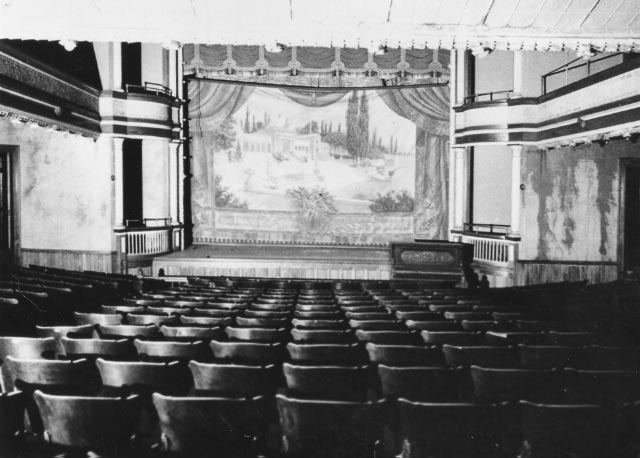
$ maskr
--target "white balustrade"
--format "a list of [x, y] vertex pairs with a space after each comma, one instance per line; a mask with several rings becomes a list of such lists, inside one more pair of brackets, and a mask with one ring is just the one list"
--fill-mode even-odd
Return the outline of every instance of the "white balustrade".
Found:
[[144, 230], [137, 231], [129, 229], [126, 233], [127, 245], [127, 253], [129, 256], [142, 255], [150, 255], [164, 253], [171, 251], [171, 243], [172, 229]]
[[467, 235], [462, 235], [461, 242], [473, 245], [473, 261], [485, 262], [504, 267], [512, 266], [517, 256], [517, 248], [520, 242], [516, 241]]

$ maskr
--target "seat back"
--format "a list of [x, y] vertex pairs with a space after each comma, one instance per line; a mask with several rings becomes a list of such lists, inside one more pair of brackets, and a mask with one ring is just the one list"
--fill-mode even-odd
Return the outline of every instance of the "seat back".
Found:
[[226, 337], [226, 335], [223, 329], [219, 327], [183, 326], [170, 326], [162, 325], [160, 328], [160, 332], [163, 336], [171, 338], [190, 340], [191, 339], [202, 339], [206, 340], [213, 339], [218, 339]]
[[413, 458], [430, 456], [481, 457], [496, 456], [497, 448], [500, 443], [500, 429], [499, 412], [496, 406], [482, 404], [460, 403], [434, 403], [414, 402], [404, 399], [399, 399], [403, 441], [408, 452], [407, 456]]
[[233, 324], [234, 320], [232, 317], [226, 316], [188, 316], [184, 315], [179, 317], [179, 322], [184, 325], [191, 326], [205, 326], [209, 327], [220, 326], [228, 326]]
[[442, 348], [447, 364], [454, 366], [469, 366], [473, 364], [486, 367], [494, 367], [498, 368], [511, 367], [515, 367], [518, 362], [518, 354], [515, 347], [477, 346], [456, 346], [444, 344]]
[[278, 394], [276, 400], [284, 442], [284, 455], [314, 458], [323, 458], [327, 457], [342, 458], [373, 456], [375, 443], [380, 437], [378, 415], [379, 405], [372, 402], [353, 402], [297, 399]]
[[426, 343], [433, 345], [438, 345], [445, 344], [466, 346], [467, 345], [479, 345], [486, 344], [483, 334], [475, 332], [466, 332], [468, 331], [460, 332], [438, 331], [421, 331], [421, 336]]
[[148, 313], [144, 314], [130, 314], [132, 313], [126, 315], [126, 319], [129, 325], [140, 326], [150, 325], [154, 325], [159, 326], [165, 324], [176, 324], [180, 323], [180, 318], [183, 318], [175, 315], [153, 314]]
[[462, 331], [462, 328], [459, 322], [450, 320], [431, 320], [425, 321], [407, 320], [405, 324], [407, 328], [414, 330], [439, 331]]
[[357, 344], [301, 344], [290, 342], [286, 347], [292, 361], [299, 363], [346, 365], [362, 364], [367, 360], [366, 355], [361, 346]]
[[349, 343], [354, 341], [354, 334], [349, 330], [341, 330], [297, 329], [295, 328], [291, 330], [291, 334], [294, 341], [301, 342], [330, 343]]
[[580, 403], [607, 404], [616, 404], [635, 401], [640, 399], [640, 374], [636, 371], [614, 370], [579, 370], [567, 368], [562, 372], [569, 402]]
[[141, 411], [141, 405], [137, 397], [120, 398], [62, 396], [50, 395], [36, 390], [34, 397], [43, 421], [46, 441], [55, 444], [101, 452], [108, 451], [116, 453], [126, 450], [131, 438], [137, 433], [137, 426]]
[[253, 449], [256, 438], [264, 434], [264, 428], [260, 419], [260, 411], [264, 401], [263, 397], [245, 398], [205, 397], [169, 397], [154, 392], [153, 403], [158, 415], [160, 428], [165, 452], [197, 457], [210, 456], [212, 450], [215, 450], [215, 456], [224, 457], [244, 457], [255, 456]]
[[126, 339], [111, 340], [107, 339], [92, 339], [94, 338], [80, 339], [63, 337], [61, 341], [67, 357], [71, 359], [77, 359], [86, 358], [90, 360], [100, 357], [107, 359], [118, 359], [129, 360], [136, 356], [136, 352], [130, 340]]
[[107, 336], [120, 337], [153, 337], [159, 335], [159, 328], [154, 323], [149, 325], [118, 325], [112, 326], [98, 325], [96, 329], [98, 336], [102, 338]]
[[311, 319], [293, 318], [291, 321], [292, 326], [296, 328], [303, 329], [344, 329], [346, 324], [344, 320], [338, 319]]
[[397, 367], [380, 364], [378, 370], [383, 394], [385, 398], [393, 399], [404, 398], [417, 401], [446, 402], [453, 402], [458, 401], [462, 378], [459, 370], [440, 367]]
[[366, 366], [303, 366], [284, 363], [283, 370], [288, 390], [302, 396], [336, 399], [366, 399], [368, 386], [368, 371]]
[[121, 314], [115, 313], [108, 314], [106, 313], [84, 313], [74, 312], [74, 317], [76, 321], [77, 325], [92, 325], [96, 324], [111, 325], [117, 325], [121, 324], [123, 318]]
[[197, 392], [229, 396], [238, 395], [242, 396], [273, 393], [276, 387], [277, 377], [274, 365], [262, 366], [255, 366], [232, 364], [208, 364], [191, 361], [189, 366], [194, 382], [194, 386]]
[[283, 345], [279, 343], [243, 342], [224, 342], [212, 340], [210, 344], [215, 360], [224, 360], [236, 363], [261, 364], [277, 363], [283, 360]]
[[212, 354], [209, 346], [203, 341], [182, 342], [180, 341], [149, 341], [136, 339], [134, 343], [137, 353], [148, 360], [153, 361], [173, 361], [177, 360], [184, 361], [192, 360], [201, 361], [208, 361], [212, 359]]
[[84, 359], [73, 361], [34, 359], [18, 359], [8, 356], [5, 362], [6, 368], [14, 386], [21, 391], [33, 392], [38, 389], [51, 393], [78, 394], [86, 394], [95, 390], [96, 374], [93, 365]]
[[273, 328], [286, 328], [289, 324], [289, 320], [286, 318], [275, 318], [253, 317], [242, 317], [238, 316], [235, 320], [237, 326], [242, 327], [250, 327]]
[[380, 344], [397, 345], [410, 345], [419, 343], [419, 339], [416, 334], [406, 330], [400, 331], [383, 331], [358, 329], [355, 333], [358, 340], [362, 342], [368, 342]]
[[388, 345], [371, 343], [367, 343], [366, 348], [371, 362], [377, 364], [386, 364], [392, 366], [439, 366], [444, 365], [444, 360], [441, 348], [435, 347], [408, 345]]
[[587, 358], [587, 353], [585, 349], [581, 347], [560, 346], [540, 345], [519, 345], [520, 361], [522, 367], [529, 368], [555, 368], [568, 367], [581, 368], [588, 364], [586, 360]]
[[490, 368], [471, 366], [470, 370], [473, 386], [474, 398], [478, 400], [496, 402], [516, 402], [520, 400], [527, 400], [535, 402], [557, 402], [564, 398], [560, 376], [556, 371], [533, 369]]
[[620, 439], [622, 433], [625, 429], [621, 415], [615, 409], [591, 404], [567, 405], [536, 404], [523, 401], [523, 438], [527, 445], [527, 452], [536, 457], [545, 458], [556, 458], [560, 456], [577, 456], [587, 458], [594, 458], [608, 456], [621, 456], [620, 451], [624, 444]]
[[96, 362], [105, 392], [110, 393], [132, 393], [149, 395], [155, 391], [165, 394], [186, 394], [192, 385], [188, 370], [182, 365], [176, 362], [168, 363], [136, 362], [108, 361], [98, 357]]
[[287, 339], [287, 330], [283, 328], [249, 328], [227, 327], [225, 330], [230, 340], [264, 342], [281, 342]]

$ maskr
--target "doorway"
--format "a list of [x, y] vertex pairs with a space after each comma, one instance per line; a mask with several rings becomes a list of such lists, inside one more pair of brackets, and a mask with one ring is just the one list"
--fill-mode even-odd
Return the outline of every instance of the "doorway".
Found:
[[13, 255], [16, 229], [15, 218], [16, 213], [14, 207], [15, 203], [14, 198], [14, 191], [15, 187], [13, 170], [15, 166], [14, 159], [17, 155], [13, 154], [16, 149], [15, 147], [0, 145], [0, 265], [2, 270], [11, 262]]
[[621, 245], [621, 252], [622, 258], [621, 267], [623, 273], [635, 271], [640, 273], [640, 161], [636, 160], [623, 160], [622, 165], [622, 177], [623, 177], [621, 197], [623, 201], [621, 216], [623, 219], [623, 227]]

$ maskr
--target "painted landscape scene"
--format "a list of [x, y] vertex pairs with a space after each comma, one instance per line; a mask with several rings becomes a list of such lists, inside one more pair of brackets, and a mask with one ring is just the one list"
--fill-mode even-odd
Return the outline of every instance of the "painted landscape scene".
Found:
[[299, 103], [278, 89], [257, 88], [242, 107], [211, 131], [204, 134], [207, 153], [212, 155], [215, 178], [215, 202], [217, 208], [300, 212], [306, 209], [326, 215], [338, 213], [411, 213], [414, 209], [416, 124], [392, 111], [375, 91], [348, 91], [336, 94], [326, 106], [313, 106], [313, 100]]

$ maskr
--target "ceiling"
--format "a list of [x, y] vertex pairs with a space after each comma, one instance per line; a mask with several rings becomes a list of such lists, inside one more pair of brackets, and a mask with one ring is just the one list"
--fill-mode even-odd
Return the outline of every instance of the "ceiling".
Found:
[[640, 0], [325, 0], [313, 2], [306, 0], [0, 0], [0, 38], [57, 40], [170, 42], [212, 44], [276, 44], [307, 46], [343, 46], [375, 49], [384, 44], [391, 46], [461, 49], [479, 46], [500, 49], [560, 50], [591, 46], [602, 51], [640, 51]]

